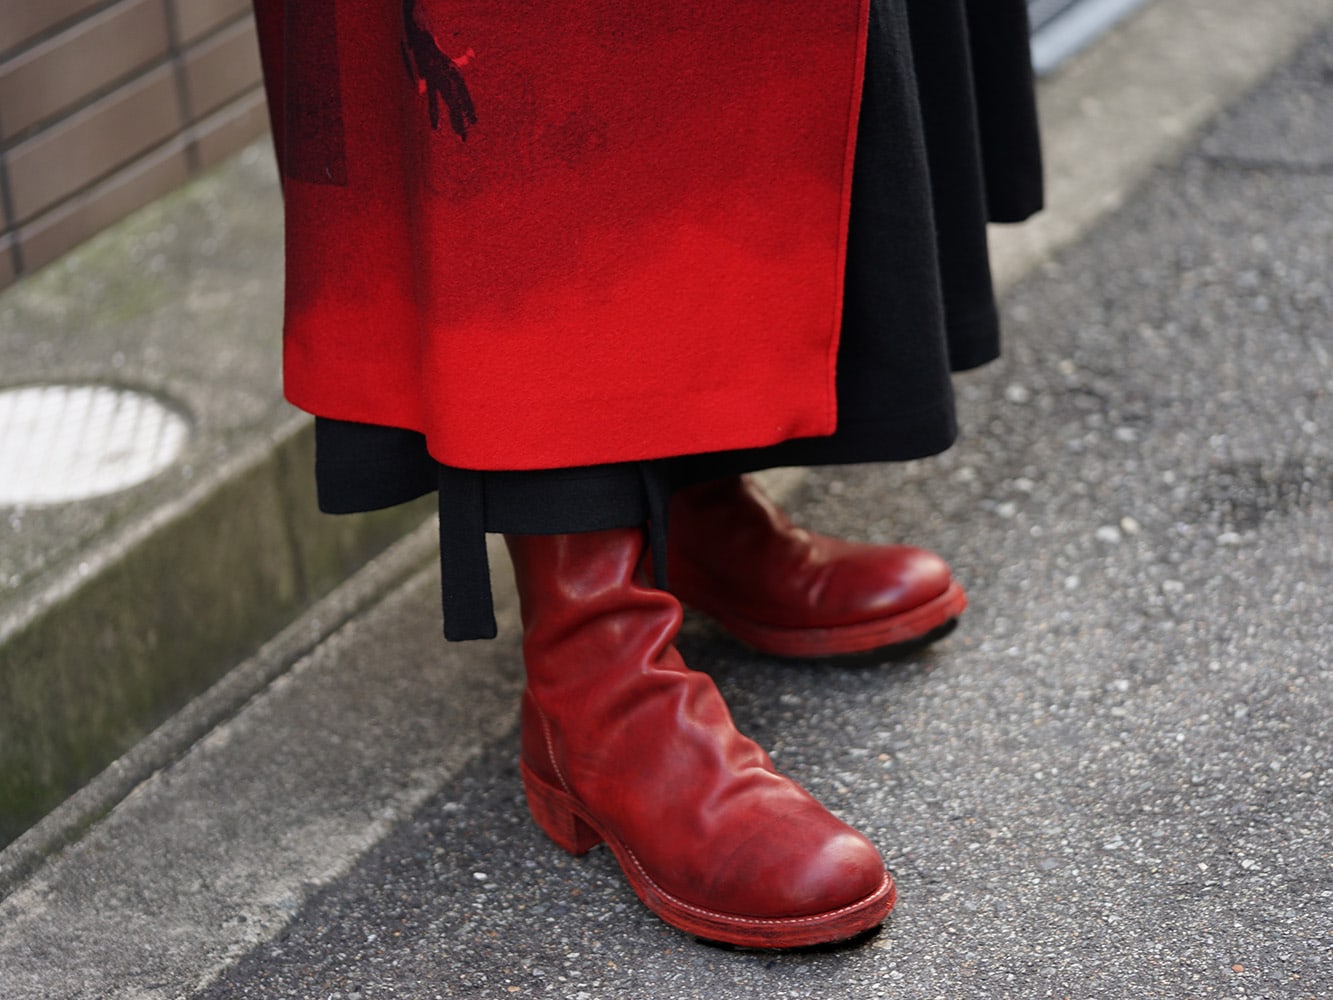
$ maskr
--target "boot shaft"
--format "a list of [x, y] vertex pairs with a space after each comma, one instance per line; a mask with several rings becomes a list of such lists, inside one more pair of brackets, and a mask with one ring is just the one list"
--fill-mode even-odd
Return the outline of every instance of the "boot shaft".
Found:
[[[534, 768], [553, 754], [556, 768], [562, 768], [564, 757], [594, 755], [605, 745], [633, 746], [635, 732], [652, 732], [667, 724], [687, 725], [703, 732], [734, 732], [731, 715], [710, 677], [687, 668], [673, 644], [684, 616], [679, 602], [671, 595], [650, 586], [642, 569], [646, 548], [645, 534], [637, 529], [615, 530], [553, 536], [505, 536], [515, 567], [524, 629], [524, 657], [527, 680], [523, 705], [524, 755]], [[770, 766], [766, 753], [744, 737], [715, 744], [705, 738], [692, 750], [701, 756], [692, 766], [678, 761], [682, 773], [721, 766]]]
[[531, 684], [541, 687], [548, 677], [542, 666], [556, 651], [561, 659], [559, 681], [566, 688], [597, 681], [601, 664], [609, 661], [669, 667], [675, 652], [670, 648], [684, 618], [681, 606], [672, 595], [649, 586], [642, 566], [647, 546], [644, 532], [637, 528], [557, 535], [505, 535], [514, 567], [524, 632], [524, 652]]

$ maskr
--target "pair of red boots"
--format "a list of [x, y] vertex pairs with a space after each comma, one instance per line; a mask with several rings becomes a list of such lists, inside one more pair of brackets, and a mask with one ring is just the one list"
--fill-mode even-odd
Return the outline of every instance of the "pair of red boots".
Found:
[[646, 540], [640, 528], [550, 536], [508, 536], [522, 608], [527, 683], [522, 704], [522, 775], [532, 816], [557, 845], [578, 855], [605, 840], [640, 899], [666, 922], [706, 939], [753, 947], [796, 947], [846, 939], [881, 923], [895, 901], [895, 885], [874, 845], [775, 769], [766, 752], [735, 729], [726, 705], [710, 678], [686, 667], [673, 644], [682, 619], [681, 601], [708, 614], [755, 649], [782, 656], [826, 657], [872, 650], [929, 637], [954, 621], [967, 599], [940, 557], [916, 548], [848, 543], [798, 529], [745, 478], [736, 477], [677, 491], [670, 510], [669, 575], [674, 595], [651, 587], [644, 569]]

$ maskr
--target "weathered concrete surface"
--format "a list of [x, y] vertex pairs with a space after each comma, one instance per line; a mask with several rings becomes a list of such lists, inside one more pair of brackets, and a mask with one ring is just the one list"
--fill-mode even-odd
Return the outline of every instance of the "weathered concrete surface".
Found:
[[[831, 470], [807, 479], [793, 506], [807, 522], [839, 533], [928, 543], [949, 554], [974, 601], [959, 632], [927, 653], [876, 668], [778, 664], [735, 648], [704, 622], [691, 621], [681, 646], [692, 663], [715, 672], [743, 727], [776, 751], [777, 762], [877, 840], [899, 878], [903, 900], [879, 937], [833, 953], [746, 954], [705, 947], [664, 926], [640, 907], [603, 850], [576, 861], [555, 850], [525, 818], [511, 733], [518, 639], [502, 584], [502, 639], [488, 645], [440, 648], [431, 578], [386, 600], [130, 800], [0, 905], [0, 996], [86, 997], [785, 996], [808, 997], [1309, 997], [1333, 995], [1329, 833], [1333, 812], [1326, 737], [1333, 647], [1327, 591], [1333, 567], [1329, 427], [1329, 163], [1243, 163], [1257, 126], [1328, 104], [1329, 36], [1209, 133], [1198, 154], [1156, 174], [1116, 217], [1009, 295], [1007, 360], [961, 380], [963, 443], [941, 459], [902, 467]], [[438, 680], [422, 662], [461, 652], [468, 661]]]
[[190, 416], [193, 434], [184, 456], [161, 475], [140, 486], [103, 497], [52, 506], [0, 508], [0, 846], [8, 842], [135, 743], [426, 513], [420, 505], [370, 517], [334, 519], [317, 514], [310, 472], [314, 442], [310, 421], [282, 402], [278, 373], [281, 279], [281, 211], [270, 151], [255, 145], [230, 166], [147, 208], [62, 261], [0, 294], [0, 387], [52, 381], [104, 383], [152, 392]]

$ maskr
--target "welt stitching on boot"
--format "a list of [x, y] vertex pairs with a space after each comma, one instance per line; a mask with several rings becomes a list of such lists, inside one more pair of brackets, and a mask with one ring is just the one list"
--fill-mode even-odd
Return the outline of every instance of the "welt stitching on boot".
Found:
[[895, 901], [894, 884], [873, 844], [827, 811], [799, 785], [776, 771], [764, 750], [738, 732], [712, 679], [685, 666], [673, 644], [683, 613], [675, 598], [640, 581], [646, 541], [639, 528], [555, 536], [507, 536], [521, 602], [527, 682], [523, 700], [521, 769], [530, 809], [539, 826], [563, 849], [579, 855], [605, 839], [638, 897], [657, 915], [679, 929], [713, 940], [751, 947], [793, 947], [846, 939], [880, 923]]
[[966, 607], [966, 596], [941, 557], [913, 546], [849, 542], [797, 528], [748, 477], [736, 476], [679, 489], [670, 507], [668, 574], [673, 592], [686, 604], [704, 612], [745, 643], [767, 654], [802, 658], [860, 654], [943, 635]]

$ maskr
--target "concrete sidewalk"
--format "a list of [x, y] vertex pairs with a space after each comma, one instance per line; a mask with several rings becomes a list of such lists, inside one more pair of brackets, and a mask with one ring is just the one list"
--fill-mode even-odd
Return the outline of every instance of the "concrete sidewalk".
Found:
[[[501, 640], [443, 647], [432, 571], [416, 572], [430, 538], [410, 537], [251, 660], [253, 699], [0, 902], [0, 997], [720, 997], [1333, 997], [1333, 793], [1327, 737], [1333, 665], [1333, 443], [1333, 289], [1333, 31], [1323, 27], [1288, 65], [1197, 136], [1122, 201], [1057, 205], [1050, 219], [1003, 257], [1040, 261], [1102, 211], [1115, 214], [1006, 291], [1007, 358], [960, 380], [964, 437], [945, 457], [907, 466], [826, 470], [800, 480], [789, 504], [812, 527], [873, 539], [910, 538], [948, 553], [974, 601], [958, 633], [924, 654], [873, 668], [779, 664], [737, 648], [703, 621], [691, 620], [681, 643], [688, 661], [715, 674], [739, 721], [795, 777], [879, 844], [900, 882], [901, 903], [878, 937], [838, 951], [779, 955], [720, 951], [672, 931], [641, 908], [603, 850], [578, 861], [561, 855], [526, 818], [515, 767], [514, 712], [520, 672], [511, 588], [499, 583]], [[1161, 4], [1073, 68], [1058, 99], [1078, 102], [1079, 73], [1180, 5]], [[267, 667], [314, 643], [313, 651], [271, 685]], [[382, 595], [383, 599], [317, 645], [311, 637]]]

